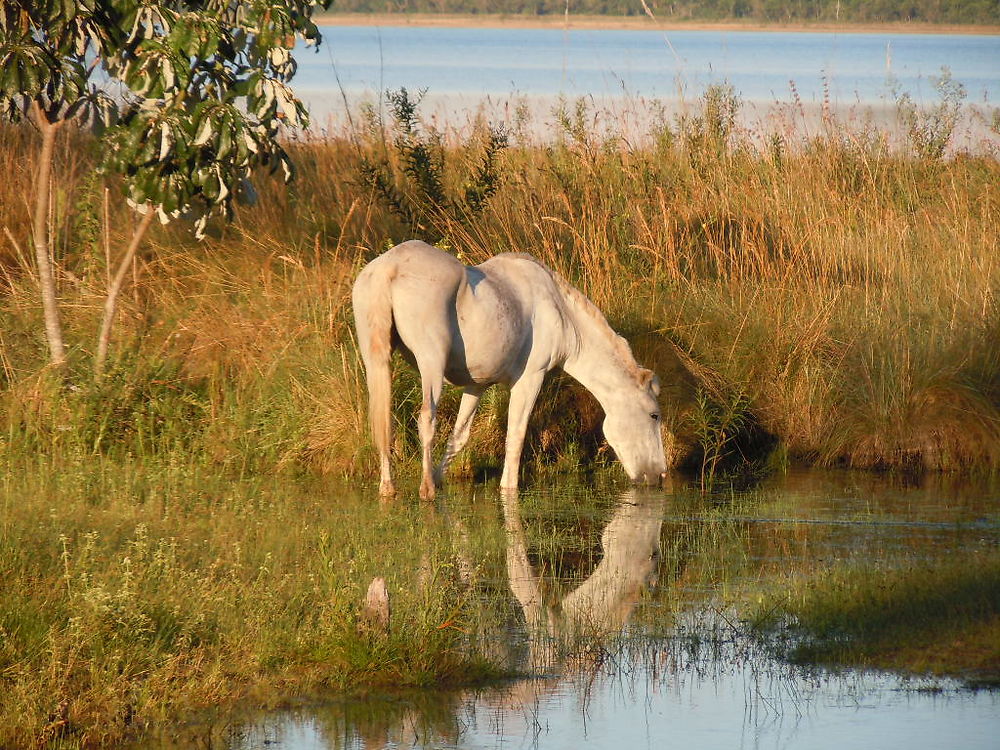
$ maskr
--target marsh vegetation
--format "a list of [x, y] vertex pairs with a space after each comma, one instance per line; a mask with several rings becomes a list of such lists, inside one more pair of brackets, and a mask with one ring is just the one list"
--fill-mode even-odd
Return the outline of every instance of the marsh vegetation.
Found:
[[[65, 128], [56, 139], [49, 225], [67, 348], [66, 369], [49, 368], [33, 267], [26, 256], [36, 136], [29, 127], [0, 130], [0, 224], [9, 230], [0, 246], [0, 581], [0, 744], [107, 744], [198, 709], [253, 696], [481, 680], [509, 670], [484, 624], [510, 615], [511, 598], [498, 593], [504, 535], [498, 503], [480, 481], [498, 473], [505, 394], [488, 391], [456, 476], [478, 480], [456, 495], [459, 512], [415, 504], [416, 464], [410, 464], [399, 503], [383, 509], [373, 499], [374, 462], [363, 410], [364, 382], [349, 324], [349, 286], [363, 262], [400, 240], [420, 236], [474, 263], [503, 251], [530, 251], [582, 289], [631, 341], [638, 360], [658, 370], [672, 461], [690, 478], [707, 515], [743, 513], [717, 491], [796, 465], [877, 469], [908, 479], [988, 475], [1000, 468], [1000, 211], [996, 154], [952, 154], [954, 90], [933, 110], [900, 109], [902, 139], [861, 120], [826, 119], [806, 133], [793, 103], [777, 129], [754, 131], [738, 124], [733, 92], [715, 87], [688, 116], [654, 122], [640, 143], [600, 136], [586, 103], [565, 103], [551, 142], [475, 124], [462, 133], [440, 132], [420, 120], [412, 94], [357, 116], [351, 129], [285, 144], [299, 172], [291, 187], [261, 183], [258, 206], [237, 209], [233, 224], [214, 224], [201, 244], [179, 227], [153, 227], [128, 276], [103, 379], [90, 376], [112, 253], [130, 234], [134, 219], [93, 169], [98, 142]], [[567, 378], [547, 385], [530, 424], [524, 468], [533, 483], [583, 474], [607, 490], [582, 502], [610, 511], [620, 481], [599, 431], [598, 405]], [[816, 629], [818, 655], [846, 633], [809, 581], [827, 581], [842, 599], [863, 599], [888, 618], [881, 584], [815, 565], [790, 600], [768, 598], [755, 619]], [[965, 589], [961, 572], [920, 561], [902, 566], [896, 590], [928, 605], [900, 615], [921, 620], [939, 602], [916, 579], [950, 581], [970, 598], [950, 621], [996, 628], [995, 547], [970, 553], [959, 543], [950, 551], [988, 577]], [[665, 523], [664, 543], [700, 551], [672, 573], [679, 589], [724, 591], [747, 558], [739, 544], [756, 527], [712, 521], [713, 535]], [[386, 639], [374, 641], [355, 628], [364, 590], [374, 575], [387, 576], [397, 624]], [[400, 362], [395, 381], [397, 454], [417, 456], [418, 381]], [[787, 553], [806, 538], [792, 534], [777, 545], [768, 575], [787, 574]], [[479, 558], [466, 552], [479, 534], [494, 535]], [[453, 416], [459, 397], [450, 393], [441, 404], [442, 422]], [[664, 610], [644, 607], [634, 617], [651, 622]], [[573, 565], [573, 557], [559, 552], [547, 566]], [[483, 523], [454, 521], [483, 513]], [[545, 525], [555, 541], [564, 527]]]
[[[992, 153], [945, 155], [962, 111], [960, 88], [945, 88], [939, 107], [926, 112], [900, 101], [904, 145], [870, 124], [826, 118], [819, 133], [797, 134], [795, 105], [786, 112], [788, 131], [751, 132], [737, 125], [738, 101], [730, 89], [715, 87], [692, 113], [654, 125], [640, 145], [591, 134], [594, 114], [583, 101], [562, 106], [556, 139], [544, 144], [481, 124], [459, 138], [420, 122], [414, 94], [398, 93], [383, 118], [370, 109], [345, 133], [289, 142], [299, 172], [291, 188], [262, 183], [260, 202], [198, 244], [182, 229], [157, 231], [134, 266], [105, 381], [95, 385], [81, 375], [90, 363], [109, 257], [132, 223], [109, 185], [92, 175], [93, 141], [67, 132], [59, 143], [50, 224], [66, 321], [71, 388], [66, 389], [45, 370], [33, 270], [24, 253], [35, 137], [28, 128], [3, 130], [4, 198], [2, 382], [8, 441], [12, 448], [144, 457], [183, 449], [235, 469], [289, 467], [365, 477], [371, 457], [358, 409], [363, 388], [347, 310], [349, 285], [363, 262], [400, 240], [416, 236], [441, 245], [473, 263], [503, 251], [530, 251], [578, 286], [632, 342], [639, 361], [654, 365], [665, 384], [663, 402], [678, 461], [712, 473], [733, 456], [861, 467], [991, 472], [1000, 464], [998, 238], [997, 160]], [[546, 464], [602, 457], [595, 404], [564, 380], [549, 388], [530, 441]], [[495, 461], [502, 393], [492, 396], [475, 428], [467, 470]], [[404, 371], [397, 383], [402, 442], [413, 441], [414, 381]]]

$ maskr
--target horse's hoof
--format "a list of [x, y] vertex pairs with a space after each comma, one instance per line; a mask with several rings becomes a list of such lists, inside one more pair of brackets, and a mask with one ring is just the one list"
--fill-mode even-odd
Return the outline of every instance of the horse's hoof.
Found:
[[379, 487], [379, 496], [385, 498], [394, 496], [396, 494], [396, 490], [394, 484], [388, 481], [381, 481]]
[[420, 485], [419, 495], [422, 500], [433, 500], [435, 496], [435, 487], [434, 482], [426, 479]]

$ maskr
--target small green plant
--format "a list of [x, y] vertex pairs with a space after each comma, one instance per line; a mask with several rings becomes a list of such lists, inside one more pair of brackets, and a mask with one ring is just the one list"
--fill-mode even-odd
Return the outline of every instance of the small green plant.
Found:
[[[502, 127], [489, 126], [478, 134], [478, 153], [470, 159], [472, 165], [466, 167], [464, 178], [454, 179], [452, 173], [459, 170], [449, 162], [449, 152], [439, 131], [420, 122], [417, 110], [426, 91], [419, 91], [415, 98], [404, 88], [386, 94], [391, 116], [391, 143], [387, 143], [381, 128], [376, 125], [374, 110], [368, 109], [368, 132], [380, 141], [360, 159], [359, 169], [362, 181], [383, 201], [406, 227], [409, 234], [436, 243], [449, 236], [451, 224], [467, 225], [483, 212], [489, 199], [499, 189], [502, 179], [499, 157], [509, 142]], [[448, 182], [458, 182], [454, 188], [449, 189]]]
[[731, 84], [713, 84], [707, 87], [700, 100], [700, 111], [693, 115], [681, 115], [677, 120], [677, 128], [682, 142], [686, 145], [694, 165], [702, 164], [705, 157], [718, 156], [728, 151], [742, 102]]
[[587, 100], [581, 97], [574, 102], [571, 110], [566, 99], [561, 97], [553, 112], [555, 116], [560, 136], [565, 137], [580, 145], [589, 145], [592, 135], [592, 129], [587, 119], [590, 114]]
[[711, 491], [715, 485], [719, 468], [731, 455], [738, 437], [749, 426], [749, 397], [742, 393], [735, 393], [727, 400], [718, 400], [712, 397], [702, 389], [698, 389], [695, 399], [695, 409], [689, 418], [698, 441], [701, 454], [699, 477], [702, 492]]
[[908, 92], [901, 92], [895, 90], [898, 114], [908, 136], [911, 147], [918, 157], [934, 160], [941, 159], [952, 137], [961, 115], [962, 106], [967, 94], [964, 86], [953, 78], [949, 67], [943, 67], [940, 77], [932, 77], [932, 83], [941, 100], [934, 106], [923, 108], [916, 103]]
[[179, 377], [176, 363], [140, 361], [135, 355], [118, 358], [102, 381], [83, 387], [74, 394], [72, 407], [77, 413], [74, 425], [74, 436], [81, 440], [83, 451], [96, 454], [123, 450], [134, 455], [154, 455], [168, 450], [189, 448], [201, 438], [209, 422], [210, 405], [204, 386]]

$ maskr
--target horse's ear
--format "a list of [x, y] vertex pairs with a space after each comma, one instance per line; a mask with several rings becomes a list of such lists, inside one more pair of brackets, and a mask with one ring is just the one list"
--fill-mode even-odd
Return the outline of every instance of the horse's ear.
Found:
[[641, 387], [650, 389], [654, 395], [658, 397], [660, 393], [660, 383], [658, 377], [652, 370], [644, 368], [640, 368], [639, 373], [639, 382]]

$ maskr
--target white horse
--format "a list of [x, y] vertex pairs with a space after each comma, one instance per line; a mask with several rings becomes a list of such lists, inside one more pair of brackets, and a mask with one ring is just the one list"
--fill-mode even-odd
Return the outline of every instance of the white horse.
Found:
[[[353, 286], [353, 305], [359, 346], [367, 374], [371, 428], [380, 459], [380, 495], [395, 493], [390, 464], [391, 426], [391, 351], [396, 347], [419, 371], [423, 390], [418, 430], [423, 448], [421, 498], [432, 498], [450, 461], [468, 441], [472, 419], [484, 389], [499, 382], [510, 386], [505, 462], [500, 483], [504, 489], [517, 488], [521, 452], [528, 418], [547, 372], [559, 366], [593, 393], [605, 411], [604, 433], [632, 481], [654, 483], [667, 471], [660, 428], [659, 383], [653, 371], [638, 366], [626, 341], [613, 331], [602, 314], [585, 296], [533, 257], [523, 254], [501, 254], [475, 267], [466, 267], [453, 256], [421, 241], [408, 241], [389, 250], [363, 268]], [[432, 471], [431, 450], [443, 380], [464, 388], [455, 426], [437, 470]]]

